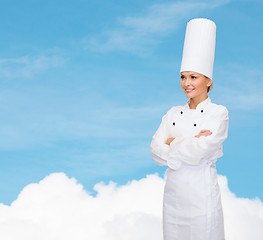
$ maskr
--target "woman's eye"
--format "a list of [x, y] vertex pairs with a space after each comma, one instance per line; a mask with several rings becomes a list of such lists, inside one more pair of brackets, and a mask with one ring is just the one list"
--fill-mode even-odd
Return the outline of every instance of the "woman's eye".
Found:
[[184, 79], [184, 76], [181, 76], [181, 79]]
[[196, 77], [195, 76], [191, 76], [192, 79], [196, 79]]

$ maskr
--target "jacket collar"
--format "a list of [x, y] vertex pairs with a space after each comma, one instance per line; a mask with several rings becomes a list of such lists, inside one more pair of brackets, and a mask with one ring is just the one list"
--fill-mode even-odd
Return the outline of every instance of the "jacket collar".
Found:
[[209, 105], [211, 103], [211, 99], [209, 97], [197, 105], [196, 109], [190, 109], [189, 105], [190, 101], [190, 99], [188, 100], [185, 106], [186, 109], [193, 110], [201, 110], [206, 108], [208, 104]]

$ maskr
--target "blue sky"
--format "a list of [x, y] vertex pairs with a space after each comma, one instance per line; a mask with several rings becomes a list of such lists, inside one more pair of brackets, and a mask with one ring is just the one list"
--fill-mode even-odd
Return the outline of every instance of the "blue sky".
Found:
[[37, 181], [54, 172], [65, 172], [68, 176], [76, 178], [90, 193], [95, 183], [102, 181], [107, 182], [111, 180], [123, 185], [133, 179], [139, 179], [148, 174], [157, 172], [162, 176], [166, 168], [157, 166], [151, 158], [149, 148], [150, 141], [158, 126], [163, 115], [174, 105], [184, 105], [187, 99], [180, 87], [180, 79], [179, 74], [186, 24], [191, 18], [200, 17], [212, 19], [217, 24], [217, 37], [213, 84], [213, 88], [209, 95], [212, 101], [226, 106], [229, 111], [229, 136], [223, 147], [224, 155], [217, 163], [218, 173], [227, 176], [230, 188], [238, 197], [263, 198], [261, 170], [263, 166], [260, 145], [262, 141], [263, 103], [260, 91], [263, 87], [263, 81], [261, 72], [262, 60], [262, 1], [255, 1], [153, 1], [144, 0], [122, 1], [86, 1], [82, 0], [54, 1], [33, 0], [17, 1], [1, 1], [0, 16], [0, 111], [0, 202], [8, 204], [15, 200], [24, 186]]

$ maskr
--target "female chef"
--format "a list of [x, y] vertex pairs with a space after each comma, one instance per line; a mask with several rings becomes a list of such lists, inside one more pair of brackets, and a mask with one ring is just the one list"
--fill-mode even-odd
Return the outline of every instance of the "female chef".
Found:
[[151, 153], [154, 160], [158, 165], [165, 165], [169, 167], [166, 173], [166, 182], [164, 190], [163, 207], [163, 230], [164, 240], [224, 240], [224, 222], [220, 191], [217, 179], [217, 173], [215, 165], [217, 159], [223, 155], [222, 144], [228, 135], [228, 111], [225, 106], [212, 103], [207, 93], [212, 89], [212, 80], [215, 46], [216, 25], [213, 21], [201, 18], [197, 18], [188, 22], [186, 31], [181, 69], [181, 86], [184, 92], [189, 99], [184, 106], [175, 106], [170, 109], [162, 119], [161, 123], [151, 142]]

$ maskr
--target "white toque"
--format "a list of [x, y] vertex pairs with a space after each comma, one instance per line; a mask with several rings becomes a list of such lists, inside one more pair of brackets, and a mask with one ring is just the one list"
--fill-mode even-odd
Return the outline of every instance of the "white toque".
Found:
[[197, 18], [189, 21], [187, 25], [184, 44], [183, 54], [181, 66], [181, 72], [186, 71], [191, 71], [199, 73], [204, 75], [212, 79], [213, 73], [213, 67], [215, 51], [216, 33], [216, 24], [212, 21], [208, 19], [201, 18]]

